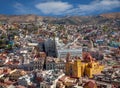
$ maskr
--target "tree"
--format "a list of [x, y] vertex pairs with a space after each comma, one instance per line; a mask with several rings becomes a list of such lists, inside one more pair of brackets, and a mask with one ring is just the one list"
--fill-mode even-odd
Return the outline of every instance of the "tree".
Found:
[[12, 45], [10, 44], [9, 43], [6, 47], [7, 50], [11, 50], [12, 49]]
[[3, 39], [7, 37], [5, 36], [7, 35], [3, 34], [1, 35], [1, 39]]
[[104, 32], [107, 32], [108, 31], [108, 27], [106, 26], [104, 26], [103, 29]]
[[0, 45], [4, 44], [3, 43], [1, 39], [0, 41]]

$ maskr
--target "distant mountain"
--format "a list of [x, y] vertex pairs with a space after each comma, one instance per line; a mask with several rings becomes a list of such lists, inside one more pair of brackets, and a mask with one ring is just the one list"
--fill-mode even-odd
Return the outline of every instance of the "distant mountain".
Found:
[[101, 14], [100, 16], [107, 18], [108, 18], [111, 19], [109, 18], [116, 19], [120, 19], [120, 12], [116, 13], [111, 13]]
[[98, 22], [98, 24], [102, 23], [111, 22], [114, 20], [116, 20], [120, 19], [120, 13], [109, 13], [107, 14], [103, 14], [96, 16], [67, 16], [62, 18], [58, 18], [54, 19], [56, 18], [52, 19], [46, 18], [45, 22], [51, 23], [64, 24], [78, 24], [76, 25], [83, 24], [97, 24]]
[[75, 25], [84, 24], [98, 24], [107, 22], [111, 22], [111, 21], [120, 19], [120, 13], [109, 13], [107, 14], [103, 14], [96, 16], [72, 16], [58, 17], [50, 17], [40, 16], [29, 14], [31, 15], [9, 15], [11, 16], [7, 15], [0, 15], [0, 19], [1, 21], [14, 22], [31, 22], [42, 21], [47, 23], [58, 24], [71, 24]]
[[0, 20], [11, 22], [34, 22], [39, 20], [40, 21], [44, 20], [43, 19], [43, 17], [35, 15], [9, 15], [11, 16], [7, 15], [0, 15]]

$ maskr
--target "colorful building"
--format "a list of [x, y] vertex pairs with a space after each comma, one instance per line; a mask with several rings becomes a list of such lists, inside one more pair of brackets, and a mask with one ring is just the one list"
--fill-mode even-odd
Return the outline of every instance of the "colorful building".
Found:
[[101, 73], [101, 72], [104, 68], [104, 66], [100, 65], [98, 62], [94, 61], [93, 61], [92, 57], [87, 54], [89, 56], [85, 58], [87, 58], [90, 59], [86, 61], [82, 61], [78, 58], [75, 58], [77, 59], [73, 61], [69, 61], [70, 55], [71, 54], [68, 54], [66, 60], [66, 66], [65, 64], [66, 67], [65, 72], [66, 70], [66, 75], [70, 75], [68, 76], [78, 78], [85, 76], [89, 76], [87, 77], [92, 78], [94, 74], [98, 74]]
[[87, 82], [84, 86], [84, 88], [97, 88], [97, 87], [96, 83], [95, 83], [91, 81]]

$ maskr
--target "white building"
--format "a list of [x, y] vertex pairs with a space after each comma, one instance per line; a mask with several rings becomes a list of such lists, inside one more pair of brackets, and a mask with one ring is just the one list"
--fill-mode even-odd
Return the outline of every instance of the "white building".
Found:
[[79, 37], [77, 38], [72, 42], [67, 44], [65, 44], [59, 41], [59, 38], [54, 38], [56, 39], [52, 38], [53, 39], [50, 38], [45, 41], [45, 51], [48, 56], [51, 56], [59, 58], [65, 58], [68, 52], [69, 53], [70, 53], [72, 57], [79, 56], [77, 57], [82, 57], [82, 49], [80, 45], [76, 45], [77, 39], [79, 39]]
[[82, 57], [82, 48], [77, 48], [79, 49], [63, 49], [57, 50], [57, 57], [60, 58], [65, 58], [68, 52], [69, 53], [71, 54], [71, 57], [76, 57], [74, 56]]
[[78, 38], [76, 39], [72, 42], [65, 45], [64, 43], [60, 43], [58, 38], [55, 38], [56, 48], [57, 58], [65, 58], [68, 52], [69, 53], [70, 53], [72, 57], [79, 56], [77, 57], [82, 57], [82, 50], [81, 46], [74, 45], [76, 46], [71, 48], [70, 46], [75, 44], [75, 41], [76, 43]]
[[27, 75], [23, 76], [18, 79], [18, 84], [23, 86], [28, 87], [29, 84], [30, 86], [31, 82], [31, 78], [33, 77], [32, 73], [31, 75]]
[[48, 71], [46, 75], [45, 73], [44, 76], [43, 76], [45, 80], [46, 81], [41, 82], [40, 84], [40, 88], [56, 88], [57, 81], [63, 76], [66, 74], [63, 73], [59, 74], [61, 73], [57, 74], [53, 73], [55, 72]]

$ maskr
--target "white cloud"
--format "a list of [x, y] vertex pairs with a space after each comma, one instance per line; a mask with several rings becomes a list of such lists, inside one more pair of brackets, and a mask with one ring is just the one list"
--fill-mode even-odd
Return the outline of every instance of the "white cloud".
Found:
[[73, 6], [70, 4], [66, 2], [56, 1], [51, 1], [53, 2], [48, 2], [40, 3], [36, 5], [35, 6], [35, 7], [45, 14], [51, 14], [58, 15], [66, 13], [67, 10], [70, 10]]
[[[15, 14], [37, 14], [38, 12], [33, 8], [29, 6], [26, 6], [23, 4], [16, 2], [13, 6], [15, 9]], [[33, 4], [33, 6], [34, 6], [34, 5]]]
[[55, 1], [40, 3], [34, 6], [42, 12], [42, 13], [46, 14], [61, 15], [88, 15], [92, 13], [97, 13], [106, 12], [112, 10], [116, 8], [119, 8], [120, 6], [120, 1], [118, 0], [95, 0], [94, 2], [94, 0], [88, 4], [79, 4], [79, 5], [75, 7], [73, 3], [73, 5], [68, 3], [68, 2]]
[[51, 1], [45, 0], [47, 1], [42, 0], [45, 2], [37, 2], [37, 4], [33, 3], [30, 4], [32, 5], [26, 5], [19, 3], [18, 2], [14, 4], [15, 12], [17, 14], [42, 14], [40, 13], [47, 15], [88, 15], [96, 13], [98, 14], [101, 13], [111, 11], [116, 8], [120, 8], [120, 0], [91, 0], [91, 2], [87, 4], [79, 4], [79, 2], [77, 6], [74, 5], [74, 3], [72, 4], [67, 3], [69, 2], [64, 2], [56, 0], [49, 0]]
[[14, 11], [17, 13], [26, 13], [26, 9], [23, 4], [16, 2], [13, 7], [17, 10]]
[[118, 0], [98, 0], [93, 2], [92, 2], [89, 4], [84, 5], [80, 4], [78, 7], [80, 8], [77, 8], [81, 11], [80, 12], [88, 13], [97, 12], [95, 11], [99, 12], [103, 12], [111, 10], [115, 8], [116, 8], [120, 7], [120, 1]]

